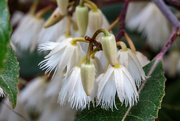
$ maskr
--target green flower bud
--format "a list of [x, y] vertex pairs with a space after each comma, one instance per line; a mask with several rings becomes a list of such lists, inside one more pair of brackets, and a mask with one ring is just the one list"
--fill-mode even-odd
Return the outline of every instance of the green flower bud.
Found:
[[95, 75], [95, 68], [94, 64], [90, 63], [86, 64], [88, 63], [82, 63], [81, 66], [81, 76], [83, 87], [87, 95], [90, 96], [91, 93], [94, 85]]
[[94, 33], [95, 32], [102, 27], [103, 21], [103, 16], [101, 10], [98, 9], [98, 11], [92, 11], [92, 9], [89, 13], [89, 26], [91, 33]]
[[101, 41], [102, 46], [104, 53], [106, 57], [106, 58], [111, 65], [114, 66], [116, 65], [117, 51], [116, 42], [115, 38], [113, 34], [108, 34], [110, 35], [106, 35], [102, 36]]
[[85, 35], [88, 24], [88, 8], [84, 6], [77, 6], [75, 11], [76, 13], [77, 24], [81, 35], [83, 37]]

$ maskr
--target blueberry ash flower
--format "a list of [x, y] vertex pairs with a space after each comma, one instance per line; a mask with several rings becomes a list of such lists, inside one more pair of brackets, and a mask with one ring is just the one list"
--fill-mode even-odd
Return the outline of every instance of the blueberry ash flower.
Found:
[[110, 66], [107, 71], [104, 75], [105, 76], [100, 75], [100, 78], [96, 78], [101, 81], [99, 81], [97, 97], [98, 99], [98, 105], [100, 104], [102, 108], [106, 109], [106, 110], [110, 107], [113, 111], [113, 107], [114, 105], [116, 109], [117, 108], [115, 103], [115, 99], [116, 91], [119, 99], [122, 103], [125, 101], [125, 105], [128, 106], [132, 106], [137, 99], [138, 95], [138, 93], [133, 79], [128, 71], [124, 66], [117, 65], [114, 67]]
[[70, 103], [70, 107], [72, 108], [76, 108], [76, 110], [80, 109], [81, 110], [85, 109], [87, 104], [91, 101], [91, 98], [90, 97], [86, 95], [86, 93], [83, 88], [81, 76], [81, 71], [80, 67], [76, 66], [72, 69], [72, 70], [67, 77], [67, 78], [59, 94], [58, 103], [59, 101], [60, 105], [62, 105], [66, 104], [68, 102]]
[[46, 69], [45, 73], [49, 72], [50, 74], [54, 69], [54, 74], [58, 71], [68, 73], [72, 68], [78, 64], [79, 64], [81, 57], [84, 53], [79, 43], [75, 42], [73, 42], [73, 38], [68, 38], [62, 42], [52, 43], [53, 42], [46, 44], [48, 43], [42, 44], [39, 46], [39, 50], [46, 50], [50, 49], [52, 51], [44, 58], [46, 59], [39, 63], [41, 69], [45, 70]]
[[129, 49], [125, 47], [127, 46], [124, 43], [124, 47], [120, 50], [118, 52], [118, 60], [120, 64], [126, 67], [132, 76], [135, 81], [136, 85], [139, 87], [141, 83], [142, 80], [145, 80], [145, 73], [142, 67], [142, 66], [139, 61], [135, 54]]

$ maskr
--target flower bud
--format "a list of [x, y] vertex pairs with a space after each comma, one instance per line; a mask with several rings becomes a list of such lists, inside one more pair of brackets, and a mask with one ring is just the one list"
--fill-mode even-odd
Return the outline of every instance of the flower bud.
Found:
[[95, 75], [95, 68], [94, 64], [90, 63], [86, 64], [88, 63], [83, 63], [81, 66], [81, 76], [83, 87], [88, 97], [89, 96], [90, 96], [91, 93], [94, 85]]
[[113, 34], [108, 34], [110, 35], [106, 35], [102, 36], [101, 41], [102, 47], [107, 60], [108, 60], [109, 63], [113, 66], [115, 66], [116, 62], [117, 50], [116, 46], [116, 42], [115, 38]]
[[76, 13], [76, 17], [78, 26], [81, 36], [84, 36], [85, 35], [88, 23], [88, 8], [84, 6], [77, 6], [75, 11]]
[[91, 33], [93, 33], [102, 27], [103, 22], [103, 18], [101, 10], [98, 9], [98, 11], [92, 11], [92, 9], [89, 13], [89, 26]]
[[59, 8], [56, 8], [55, 10], [45, 24], [44, 27], [47, 28], [51, 26], [52, 26], [58, 22], [62, 19], [63, 19], [63, 17], [65, 16], [61, 15]]
[[59, 8], [62, 15], [66, 15], [67, 13], [67, 9], [69, 0], [57, 0], [57, 3]]

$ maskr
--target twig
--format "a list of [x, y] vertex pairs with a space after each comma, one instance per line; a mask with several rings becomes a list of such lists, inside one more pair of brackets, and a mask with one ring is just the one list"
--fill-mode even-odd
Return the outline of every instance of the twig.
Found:
[[152, 3], [153, 1], [160, 10], [169, 22], [173, 28], [178, 27], [180, 26], [180, 24], [177, 18], [176, 17], [170, 10], [164, 2], [163, 0], [152, 0]]
[[116, 41], [119, 41], [122, 37], [124, 34], [125, 20], [128, 6], [129, 2], [129, 0], [125, 0], [122, 10], [119, 17], [120, 25], [118, 34], [116, 38]]

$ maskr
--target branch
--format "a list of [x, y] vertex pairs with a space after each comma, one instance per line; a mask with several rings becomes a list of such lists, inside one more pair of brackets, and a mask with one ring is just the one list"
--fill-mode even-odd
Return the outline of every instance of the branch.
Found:
[[180, 25], [180, 24], [177, 18], [176, 17], [170, 10], [163, 1], [164, 0], [152, 0], [152, 3], [153, 1], [156, 5], [164, 15], [169, 22], [173, 28], [179, 27]]
[[125, 21], [127, 10], [129, 4], [129, 0], [125, 0], [122, 10], [119, 17], [120, 25], [118, 34], [116, 38], [116, 41], [119, 41], [122, 37], [124, 34]]

